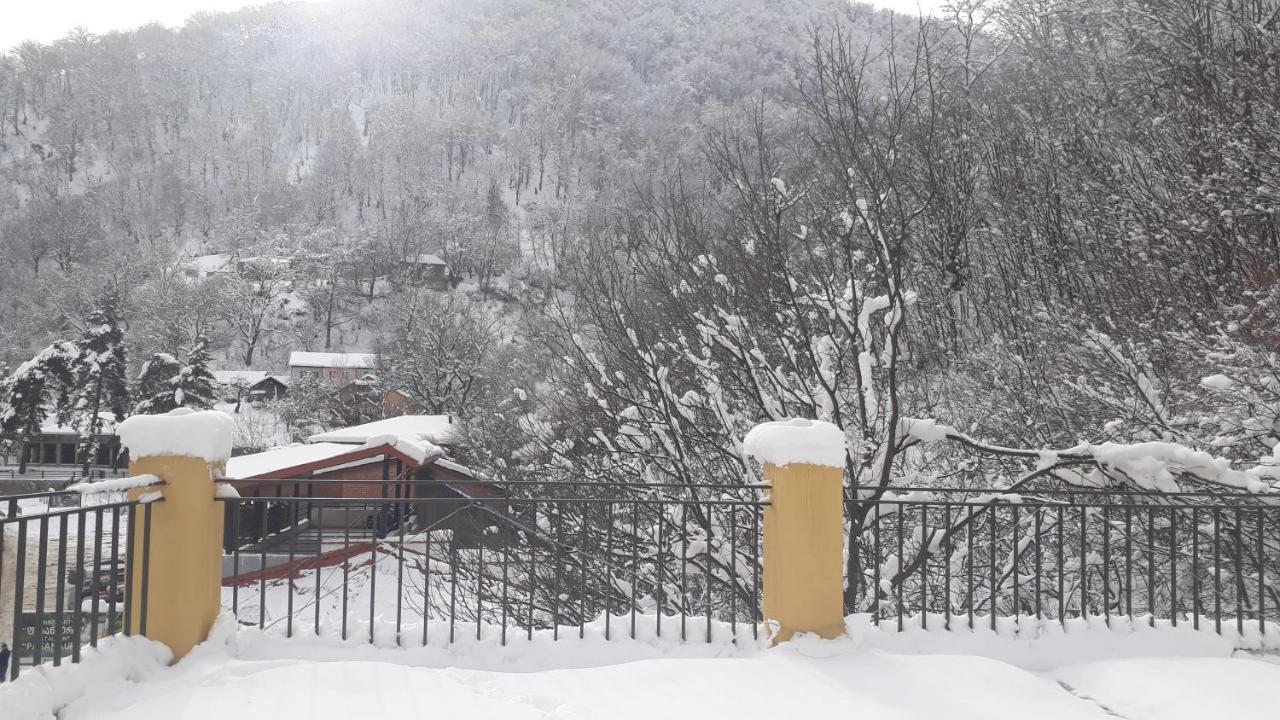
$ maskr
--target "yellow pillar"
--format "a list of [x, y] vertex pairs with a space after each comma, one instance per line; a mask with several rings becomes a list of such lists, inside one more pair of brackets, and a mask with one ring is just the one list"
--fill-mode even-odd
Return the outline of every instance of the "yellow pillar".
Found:
[[135, 633], [141, 632], [142, 597], [145, 591], [147, 610], [145, 636], [169, 646], [176, 661], [206, 639], [220, 611], [220, 595], [224, 509], [215, 499], [214, 477], [222, 472], [224, 463], [211, 463], [199, 457], [158, 455], [139, 457], [130, 464], [130, 475], [152, 474], [164, 481], [162, 486], [130, 489], [129, 496], [133, 501], [150, 492], [163, 491], [164, 500], [151, 505], [149, 560], [147, 587], [143, 587], [145, 508], [138, 507], [135, 524], [130, 530], [134, 539], [133, 566], [130, 570], [131, 626]]
[[844, 633], [843, 600], [843, 510], [842, 468], [823, 465], [793, 463], [781, 466], [766, 462], [764, 466], [765, 480], [772, 486], [768, 494], [771, 504], [763, 509], [763, 590], [764, 618], [777, 624], [773, 643], [786, 641], [797, 633], [813, 633], [828, 639], [839, 637]]

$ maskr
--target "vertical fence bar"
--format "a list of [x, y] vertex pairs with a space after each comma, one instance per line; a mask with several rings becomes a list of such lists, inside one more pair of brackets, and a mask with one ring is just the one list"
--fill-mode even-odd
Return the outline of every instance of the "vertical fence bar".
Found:
[[1109, 507], [1102, 507], [1102, 541], [1103, 595], [1104, 621], [1107, 628], [1111, 627], [1111, 572], [1110, 533], [1112, 528]]
[[259, 583], [258, 594], [259, 616], [258, 622], [259, 628], [265, 629], [266, 611], [267, 600], [266, 595], [267, 560], [266, 541], [269, 520], [268, 511], [268, 502], [264, 500], [259, 502]]
[[1242, 542], [1243, 528], [1241, 514], [1241, 509], [1237, 506], [1233, 511], [1234, 537], [1234, 575], [1237, 635], [1242, 637], [1244, 633], [1244, 610], [1248, 602], [1242, 563]]
[[349, 572], [350, 574], [349, 562], [351, 551], [351, 526], [352, 522], [350, 508], [346, 507], [343, 511], [342, 582], [341, 607], [341, 631], [340, 636], [342, 640], [346, 640], [348, 631]]
[[704, 581], [706, 624], [706, 642], [710, 643], [712, 639], [712, 596], [714, 577], [712, 545], [712, 524], [711, 519], [713, 507], [708, 503], [703, 512], [705, 540], [705, 547], [703, 552], [704, 568]]
[[989, 600], [988, 604], [990, 616], [989, 620], [990, 628], [994, 632], [997, 628], [997, 601], [998, 587], [997, 564], [997, 524], [998, 507], [994, 504], [990, 504], [987, 511], [989, 534], [988, 570], [989, 578]]
[[1036, 550], [1034, 562], [1034, 570], [1035, 616], [1038, 624], [1043, 620], [1042, 603], [1042, 590], [1043, 562], [1042, 558], [1043, 506], [1035, 506], [1034, 511], [1034, 538]]
[[579, 534], [576, 554], [579, 571], [579, 639], [585, 638], [585, 625], [587, 612], [586, 597], [586, 584], [588, 563], [586, 542], [589, 519], [589, 510], [590, 506], [586, 503], [581, 503], [579, 507], [580, 516], [579, 525]]
[[423, 648], [428, 646], [429, 636], [430, 610], [431, 600], [430, 593], [431, 571], [431, 526], [427, 526], [423, 529], [424, 545], [423, 576], [422, 643]]
[[680, 619], [680, 633], [681, 641], [687, 640], [686, 628], [688, 610], [692, 607], [688, 597], [689, 593], [687, 583], [689, 551], [688, 503], [680, 503], [680, 526], [682, 530], [679, 543], [680, 551], [680, 575], [679, 579], [680, 593], [679, 603]]
[[1177, 521], [1178, 513], [1177, 509], [1170, 507], [1169, 512], [1170, 518], [1169, 531], [1170, 535], [1169, 546], [1170, 550], [1169, 575], [1170, 601], [1170, 617], [1172, 626], [1176, 628], [1178, 620], [1177, 564], [1178, 560], [1177, 529]]
[[1155, 540], [1155, 514], [1153, 506], [1147, 505], [1147, 545], [1148, 549], [1147, 558], [1148, 567], [1147, 580], [1147, 586], [1149, 621], [1151, 627], [1155, 627], [1155, 618], [1158, 611], [1157, 598]]
[[[368, 615], [369, 621], [368, 640], [371, 645], [375, 644], [376, 612], [376, 596], [378, 569], [377, 564], [378, 545], [381, 533], [381, 525], [385, 517], [386, 504], [380, 504], [372, 506], [377, 508], [373, 513], [370, 543], [369, 586], [369, 610]], [[387, 487], [385, 481], [381, 488], [384, 499], [387, 493]], [[364, 508], [364, 514], [368, 517], [370, 513], [370, 506], [366, 504]], [[384, 473], [388, 462], [384, 459], [383, 463]]]
[[[16, 512], [12, 516], [17, 518], [18, 534], [16, 550], [15, 573], [14, 602], [11, 627], [16, 630], [19, 626], [19, 616], [24, 604], [24, 590], [25, 586], [28, 526], [29, 522], [21, 519]], [[0, 671], [8, 671], [11, 680], [15, 680], [19, 677], [20, 659], [18, 655], [19, 648], [15, 646], [10, 662], [10, 668], [0, 668]]]
[[928, 525], [927, 504], [920, 503], [920, 533], [921, 539], [920, 550], [921, 554], [919, 564], [920, 603], [921, 627], [927, 630], [928, 606], [927, 586], [928, 582], [927, 574], [931, 540]]
[[1010, 504], [1011, 521], [1010, 526], [1011, 541], [1010, 570], [1012, 586], [1012, 612], [1015, 629], [1020, 625], [1021, 608], [1020, 603], [1020, 577], [1019, 572], [1020, 544], [1019, 533], [1020, 515], [1019, 504]]
[[1214, 594], [1214, 612], [1215, 632], [1221, 634], [1222, 624], [1221, 561], [1220, 535], [1221, 521], [1220, 509], [1216, 504], [1213, 508], [1213, 540], [1212, 544], [1213, 550]]
[[975, 547], [974, 537], [975, 533], [974, 513], [972, 504], [966, 499], [965, 509], [966, 513], [966, 553], [967, 595], [966, 603], [969, 629], [973, 630], [975, 626], [975, 604], [974, 600], [975, 592], [975, 573], [974, 569], [975, 565], [974, 553]]
[[607, 504], [606, 511], [605, 573], [604, 604], [605, 636], [606, 641], [611, 640], [612, 596], [614, 587], [613, 568], [614, 503], [610, 500]]
[[640, 527], [639, 503], [632, 501], [631, 506], [631, 560], [630, 625], [630, 638], [634, 640], [636, 636], [637, 622], [637, 594], [638, 590], [640, 557], [638, 548]]
[[63, 653], [63, 634], [67, 569], [66, 568], [67, 522], [70, 517], [66, 514], [61, 514], [58, 518], [59, 531], [58, 535], [57, 572], [55, 606], [54, 641], [53, 666], [60, 666]]
[[1256, 510], [1256, 537], [1258, 564], [1257, 605], [1258, 624], [1260, 636], [1265, 636], [1266, 631], [1265, 614], [1266, 603], [1265, 598], [1265, 574], [1266, 560], [1263, 536], [1264, 530], [1263, 509], [1260, 505]]
[[753, 639], [758, 640], [761, 619], [760, 594], [760, 577], [761, 567], [759, 555], [760, 544], [761, 508], [760, 504], [754, 504], [753, 509], [754, 516], [752, 545], [753, 551], [754, 585], [753, 597], [754, 601], [753, 618]]
[[239, 615], [238, 608], [240, 578], [240, 517], [242, 510], [248, 505], [237, 502], [232, 505], [230, 538], [232, 547], [232, 614], [238, 619]]
[[[315, 571], [313, 634], [319, 637], [321, 625], [321, 610], [323, 594], [322, 578], [323, 567], [319, 561], [319, 557], [324, 554], [324, 515], [326, 507], [324, 503], [317, 505], [313, 502], [308, 505], [309, 513], [315, 513], [314, 520], [317, 526], [317, 559]], [[314, 484], [309, 482], [309, 496], [314, 498]], [[345, 547], [341, 552], [345, 552]]]
[[1126, 616], [1129, 622], [1133, 623], [1133, 565], [1132, 542], [1132, 531], [1133, 509], [1127, 501], [1125, 505], [1125, 585], [1126, 589], [1125, 608]]
[[[152, 511], [153, 503], [147, 501], [144, 505], [143, 515], [144, 515], [141, 582], [141, 596], [139, 600], [139, 633], [145, 636], [147, 632], [151, 560], [151, 543]], [[133, 535], [133, 529], [131, 523], [130, 534]]]
[[[510, 539], [510, 529], [500, 534], [499, 539], [502, 548], [501, 569], [502, 596], [501, 601], [501, 645], [505, 647], [507, 643], [508, 623], [509, 581], [508, 569], [511, 544]], [[505, 505], [505, 517], [512, 518], [511, 505], [508, 501]]]
[[1192, 507], [1192, 564], [1191, 568], [1192, 578], [1192, 609], [1193, 629], [1198, 631], [1200, 627], [1200, 584], [1201, 580], [1199, 562], [1200, 529], [1199, 512], [1199, 507]]
[[656, 613], [656, 633], [657, 637], [662, 637], [662, 623], [665, 607], [664, 567], [663, 558], [665, 523], [663, 504], [656, 504], [657, 526], [657, 546], [655, 550], [655, 566], [657, 598]]
[[903, 502], [899, 501], [896, 504], [895, 524], [896, 552], [896, 564], [891, 582], [894, 587], [894, 594], [896, 609], [896, 619], [897, 629], [900, 633], [904, 628], [904, 602], [903, 598], [904, 570], [904, 516], [907, 508]]
[[112, 507], [112, 533], [110, 546], [111, 558], [111, 581], [110, 593], [108, 597], [108, 608], [107, 627], [109, 636], [115, 634], [119, 629], [116, 622], [117, 593], [117, 584], [125, 578], [120, 578], [119, 565], [119, 544], [120, 506]]
[[[738, 526], [738, 507], [733, 505], [729, 508], [730, 522], [729, 541], [730, 545], [728, 577], [730, 585], [729, 599], [730, 603], [730, 628], [731, 636], [736, 640], [737, 634], [738, 596], [740, 589], [738, 574], [737, 540]], [[854, 552], [856, 547], [856, 538], [850, 538], [850, 552]], [[851, 577], [850, 582], [854, 582]]]
[[1064, 525], [1066, 514], [1066, 505], [1060, 503], [1056, 509], [1056, 562], [1058, 613], [1059, 624], [1065, 627], [1066, 619], [1066, 606], [1065, 563], [1065, 530]]
[[484, 551], [485, 545], [484, 540], [487, 528], [479, 527], [479, 535], [477, 545], [476, 611], [476, 641], [482, 640], [482, 628], [485, 566], [484, 561]]
[[[73, 627], [74, 639], [72, 649], [72, 663], [79, 663], [82, 649], [83, 625], [83, 602], [85, 586], [85, 538], [87, 522], [87, 511], [83, 507], [77, 511], [77, 537], [75, 562], [75, 578]], [[94, 535], [99, 534], [96, 527]]]
[[37, 621], [33, 652], [33, 664], [39, 665], [42, 659], [43, 645], [43, 628], [45, 605], [46, 588], [49, 518], [47, 514], [41, 514], [38, 524], [37, 571], [35, 594], [36, 601], [35, 610]]

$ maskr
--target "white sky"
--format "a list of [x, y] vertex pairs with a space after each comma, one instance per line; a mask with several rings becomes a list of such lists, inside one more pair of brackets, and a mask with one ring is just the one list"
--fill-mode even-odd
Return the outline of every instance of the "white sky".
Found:
[[[190, 16], [201, 11], [227, 11], [245, 7], [266, 4], [263, 0], [6, 0], [0, 30], [0, 52], [27, 40], [48, 42], [63, 36], [75, 27], [81, 26], [94, 33], [103, 33], [113, 30], [128, 30], [154, 21], [169, 26], [179, 26]], [[918, 7], [928, 9], [941, 5], [944, 0], [869, 0], [874, 6], [915, 13]]]
[[8, 49], [26, 40], [48, 42], [63, 36], [75, 27], [81, 26], [94, 33], [131, 29], [153, 22], [178, 27], [191, 15], [204, 11], [228, 11], [250, 6], [267, 4], [267, 0], [122, 0], [6, 0], [3, 20], [0, 24], [0, 49]]

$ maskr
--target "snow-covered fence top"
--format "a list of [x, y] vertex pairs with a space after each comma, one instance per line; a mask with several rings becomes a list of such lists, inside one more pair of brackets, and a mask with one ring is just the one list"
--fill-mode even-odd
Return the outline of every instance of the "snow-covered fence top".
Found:
[[235, 422], [228, 414], [218, 411], [193, 411], [188, 408], [178, 408], [163, 415], [139, 415], [128, 418], [120, 425], [118, 433], [122, 443], [128, 450], [132, 459], [151, 456], [175, 456], [199, 458], [212, 463], [230, 459]]
[[794, 463], [843, 468], [845, 464], [846, 442], [843, 432], [831, 422], [794, 418], [789, 420], [762, 423], [751, 430], [743, 440], [743, 450], [746, 455], [765, 463], [781, 467]]
[[80, 482], [69, 487], [66, 489], [85, 495], [92, 495], [116, 492], [123, 492], [131, 489], [163, 484], [163, 482], [158, 476], [150, 474], [142, 474], [133, 476], [95, 481]]

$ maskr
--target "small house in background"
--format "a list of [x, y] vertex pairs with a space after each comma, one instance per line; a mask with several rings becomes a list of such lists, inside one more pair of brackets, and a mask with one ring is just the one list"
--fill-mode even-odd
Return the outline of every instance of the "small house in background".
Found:
[[[380, 536], [411, 517], [416, 526], [453, 530], [459, 543], [477, 542], [496, 520], [491, 506], [471, 501], [505, 497], [506, 491], [446, 457], [448, 446], [460, 440], [460, 426], [451, 415], [415, 415], [392, 418], [312, 435], [306, 443], [230, 458], [224, 476], [243, 497], [354, 498], [376, 500], [367, 506], [329, 506], [323, 503], [282, 505], [275, 516], [263, 515], [260, 507], [244, 506], [238, 518], [227, 517], [228, 549], [262, 542], [278, 546], [300, 541], [325, 551], [325, 528], [343, 528], [346, 533], [362, 529]], [[404, 504], [375, 502], [385, 498], [404, 499]]]
[[332, 443], [361, 445], [382, 437], [405, 437], [426, 439], [434, 445], [448, 447], [461, 440], [461, 425], [453, 415], [404, 415], [311, 435], [307, 440], [308, 443]]
[[291, 269], [296, 261], [293, 257], [281, 256], [255, 256], [238, 259], [235, 264], [236, 272], [243, 277], [252, 280], [262, 280], [278, 275]]
[[397, 281], [402, 285], [417, 287], [423, 287], [434, 290], [449, 290], [451, 279], [451, 270], [448, 264], [441, 258], [434, 254], [418, 254], [406, 256], [397, 272]]
[[234, 274], [236, 270], [236, 265], [231, 255], [226, 253], [218, 253], [194, 257], [181, 265], [182, 273], [190, 281], [202, 281], [215, 276], [222, 276]]
[[307, 377], [317, 377], [337, 386], [344, 386], [359, 380], [370, 373], [375, 367], [378, 355], [370, 353], [340, 353], [295, 351], [290, 354], [289, 363], [289, 376], [292, 381]]
[[367, 374], [360, 378], [339, 388], [337, 392], [337, 398], [343, 405], [350, 408], [363, 407], [385, 417], [404, 415], [419, 410], [420, 406], [407, 395], [397, 389], [381, 390], [375, 375]]
[[[80, 464], [77, 457], [77, 450], [80, 438], [79, 433], [75, 428], [60, 425], [51, 415], [42, 423], [39, 434], [26, 448], [26, 461], [29, 466], [76, 466]], [[92, 459], [91, 464], [99, 468], [116, 468], [121, 451], [119, 440], [116, 434], [116, 421], [110, 413], [100, 413], [101, 423], [101, 433], [98, 437], [98, 448], [96, 457]], [[7, 457], [0, 454], [0, 459]]]
[[219, 397], [226, 402], [238, 402], [247, 401], [253, 403], [283, 398], [287, 393], [289, 376], [273, 375], [261, 370], [220, 370], [212, 372], [219, 387]]

